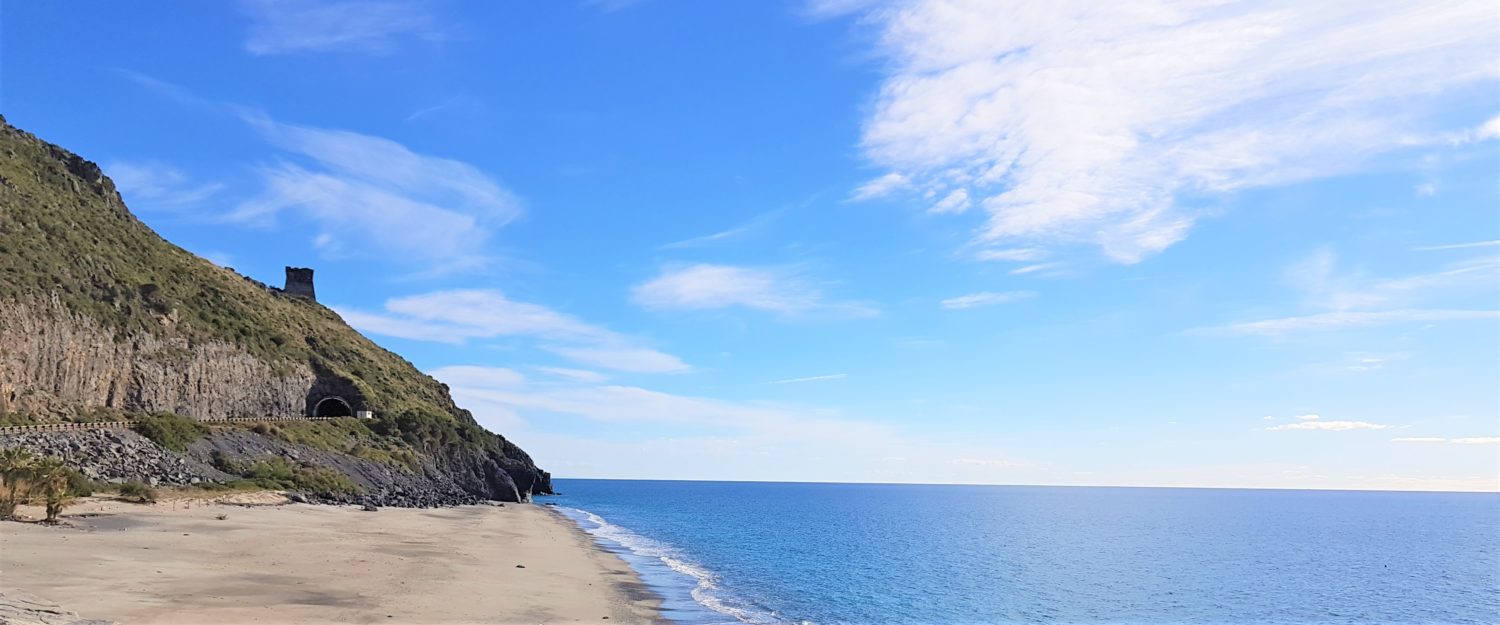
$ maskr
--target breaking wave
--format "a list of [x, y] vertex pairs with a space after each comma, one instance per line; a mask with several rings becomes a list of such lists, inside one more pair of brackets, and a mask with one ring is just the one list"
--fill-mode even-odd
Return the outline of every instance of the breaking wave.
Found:
[[[694, 563], [678, 549], [609, 522], [597, 515], [587, 511], [563, 506], [553, 506], [556, 510], [575, 522], [585, 531], [607, 547], [613, 547], [635, 557], [625, 559], [640, 572], [647, 582], [660, 581], [666, 584], [678, 583], [688, 588], [688, 593], [692, 600], [718, 618], [729, 617], [734, 621], [706, 620], [703, 625], [711, 623], [729, 625], [813, 625], [807, 622], [789, 621], [780, 618], [774, 613], [739, 598], [722, 588], [719, 576], [704, 567]], [[701, 619], [689, 619], [695, 622]]]

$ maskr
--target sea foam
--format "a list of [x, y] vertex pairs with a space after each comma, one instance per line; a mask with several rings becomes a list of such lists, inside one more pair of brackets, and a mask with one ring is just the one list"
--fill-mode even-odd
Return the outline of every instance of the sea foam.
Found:
[[[607, 546], [622, 549], [636, 556], [645, 567], [659, 567], [674, 574], [678, 582], [691, 587], [689, 593], [696, 603], [718, 615], [730, 617], [734, 621], [724, 621], [725, 625], [741, 624], [750, 625], [814, 625], [807, 621], [790, 621], [779, 618], [774, 612], [758, 607], [736, 596], [722, 588], [719, 576], [707, 568], [693, 562], [681, 550], [660, 541], [649, 538], [610, 522], [589, 511], [563, 506], [553, 506], [556, 510], [572, 520], [593, 537]], [[642, 575], [649, 581], [661, 578], [660, 571], [641, 570]]]

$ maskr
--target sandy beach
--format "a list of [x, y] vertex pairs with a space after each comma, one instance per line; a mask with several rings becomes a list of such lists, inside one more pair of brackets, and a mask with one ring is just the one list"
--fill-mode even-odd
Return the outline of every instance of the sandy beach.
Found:
[[260, 493], [216, 500], [167, 499], [150, 506], [93, 497], [66, 510], [64, 527], [12, 522], [0, 523], [0, 593], [20, 591], [55, 603], [86, 618], [113, 620], [124, 625], [172, 624], [497, 623], [659, 622], [655, 600], [621, 559], [598, 548], [572, 523], [541, 506], [518, 504], [437, 509], [382, 509], [371, 513], [352, 507], [266, 503], [280, 497]]

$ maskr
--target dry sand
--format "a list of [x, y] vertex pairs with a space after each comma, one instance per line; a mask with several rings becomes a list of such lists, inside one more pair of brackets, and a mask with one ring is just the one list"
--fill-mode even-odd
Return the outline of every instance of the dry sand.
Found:
[[296, 504], [243, 506], [229, 501], [174, 499], [148, 506], [94, 498], [67, 509], [64, 527], [12, 522], [0, 523], [0, 593], [17, 590], [49, 600], [88, 618], [115, 620], [124, 625], [170, 624], [459, 623], [660, 623], [655, 600], [621, 559], [599, 548], [571, 522], [540, 506], [517, 504], [424, 510], [386, 508], [372, 513], [355, 508]]

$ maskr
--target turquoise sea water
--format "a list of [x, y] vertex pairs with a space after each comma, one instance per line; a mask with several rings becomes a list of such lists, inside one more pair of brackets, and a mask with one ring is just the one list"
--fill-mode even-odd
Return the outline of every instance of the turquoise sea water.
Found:
[[678, 623], [950, 624], [993, 623], [1500, 623], [1500, 494], [1121, 488], [1008, 487], [577, 480], [556, 480], [561, 496], [544, 499], [592, 533], [600, 544], [623, 555], [664, 598], [668, 616]]

